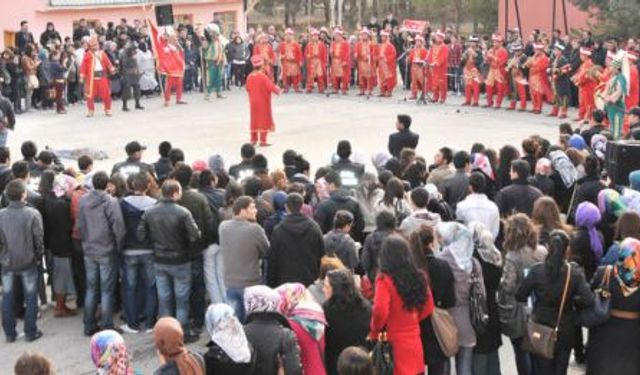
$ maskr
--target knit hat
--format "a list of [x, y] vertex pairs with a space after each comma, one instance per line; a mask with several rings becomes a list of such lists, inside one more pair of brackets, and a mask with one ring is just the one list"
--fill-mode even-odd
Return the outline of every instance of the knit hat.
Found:
[[587, 148], [587, 144], [582, 136], [577, 134], [573, 134], [570, 138], [568, 142], [569, 146], [578, 150], [582, 150], [586, 148]]

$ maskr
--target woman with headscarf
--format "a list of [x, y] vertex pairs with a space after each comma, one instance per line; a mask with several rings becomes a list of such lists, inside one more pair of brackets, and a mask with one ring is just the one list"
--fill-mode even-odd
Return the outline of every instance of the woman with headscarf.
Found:
[[321, 375], [326, 374], [324, 361], [325, 353], [325, 329], [327, 324], [324, 313], [321, 307], [307, 291], [303, 284], [297, 283], [285, 283], [276, 289], [280, 295], [281, 301], [278, 309], [288, 320], [296, 336], [299, 346], [303, 372], [306, 375]]
[[533, 186], [537, 188], [545, 195], [550, 196], [554, 196], [554, 190], [555, 188], [554, 183], [550, 176], [552, 175], [553, 171], [552, 165], [550, 160], [546, 158], [541, 158], [537, 160], [535, 167], [534, 175], [529, 178], [529, 183]]
[[270, 216], [265, 219], [264, 223], [264, 227], [267, 237], [271, 240], [271, 235], [276, 226], [282, 221], [287, 214], [285, 205], [287, 199], [287, 195], [284, 191], [279, 191], [273, 194], [273, 206], [274, 212]]
[[125, 344], [124, 340], [120, 334], [113, 330], [104, 330], [93, 335], [90, 342], [91, 357], [96, 369], [96, 375], [133, 375], [134, 371], [131, 366], [130, 355]]
[[576, 215], [576, 227], [571, 239], [570, 246], [573, 259], [578, 264], [583, 267], [587, 280], [591, 280], [604, 253], [603, 236], [598, 230], [597, 227], [601, 220], [601, 215], [599, 209], [593, 204], [589, 202], [584, 202], [577, 206]]
[[613, 265], [618, 261], [620, 250], [620, 245], [623, 240], [629, 237], [635, 238], [640, 240], [640, 215], [635, 212], [628, 211], [621, 215], [617, 221], [615, 226], [614, 243], [610, 246], [605, 255], [600, 261], [600, 265]]
[[456, 374], [467, 375], [472, 373], [472, 361], [473, 349], [477, 343], [476, 333], [471, 323], [469, 301], [472, 273], [476, 274], [483, 281], [482, 269], [480, 263], [473, 258], [474, 247], [473, 234], [468, 228], [457, 222], [440, 223], [436, 229], [442, 251], [437, 256], [449, 264], [453, 273], [456, 301], [455, 305], [449, 309], [458, 329], [458, 338], [459, 350], [456, 356]]
[[592, 155], [585, 157], [584, 168], [585, 176], [576, 181], [577, 185], [575, 193], [568, 215], [567, 221], [572, 224], [575, 223], [575, 212], [579, 204], [586, 201], [597, 205], [599, 192], [605, 188], [605, 184], [601, 180], [600, 171], [601, 173], [600, 163], [596, 157]]
[[597, 200], [597, 205], [602, 216], [599, 228], [604, 238], [604, 246], [608, 248], [613, 244], [613, 241], [615, 224], [618, 219], [623, 213], [627, 211], [627, 206], [617, 191], [613, 189], [603, 189], [598, 193]]
[[231, 375], [235, 374], [242, 375], [252, 375], [255, 371], [255, 356], [252, 348], [247, 339], [243, 327], [234, 314], [234, 310], [227, 304], [220, 303], [210, 305], [205, 315], [205, 324], [211, 340], [207, 345], [209, 349], [204, 355], [206, 371], [207, 375]]
[[154, 375], [204, 375], [205, 371], [204, 360], [200, 354], [189, 351], [186, 347], [184, 341], [184, 333], [181, 325], [174, 317], [163, 317], [158, 320], [154, 327], [153, 331], [155, 344], [160, 361], [162, 365], [154, 373]]
[[477, 171], [481, 173], [485, 176], [485, 190], [484, 192], [490, 200], [493, 200], [498, 190], [496, 180], [496, 175], [492, 166], [490, 159], [485, 155], [481, 153], [476, 153], [472, 155], [473, 162], [472, 165], [472, 171]]
[[551, 177], [554, 182], [554, 197], [561, 211], [566, 213], [569, 208], [574, 186], [578, 178], [578, 171], [570, 159], [565, 152], [557, 146], [552, 146], [547, 157], [551, 160], [554, 171]]
[[277, 311], [281, 301], [280, 294], [275, 290], [263, 285], [246, 288], [244, 294], [244, 299], [246, 315], [245, 324], [245, 332], [248, 340], [254, 348], [256, 355], [256, 367], [261, 375], [276, 375], [281, 371], [287, 374], [302, 374], [302, 368], [300, 362], [300, 352], [296, 337], [288, 320]]
[[[618, 375], [633, 375], [640, 374], [640, 293], [636, 293], [640, 285], [640, 240], [633, 238], [628, 238], [621, 242], [619, 256], [611, 271], [608, 287], [611, 297], [611, 310], [609, 319], [603, 324], [589, 330], [589, 339], [587, 351], [587, 375], [613, 374]], [[606, 268], [602, 266], [597, 272], [591, 284], [593, 289], [598, 288], [602, 283]]]

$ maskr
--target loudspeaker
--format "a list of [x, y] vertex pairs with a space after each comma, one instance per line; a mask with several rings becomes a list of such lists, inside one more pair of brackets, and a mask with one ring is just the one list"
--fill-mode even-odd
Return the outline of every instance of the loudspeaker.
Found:
[[170, 3], [166, 5], [159, 5], [155, 7], [155, 12], [157, 24], [159, 26], [170, 26], [174, 25], [174, 19], [172, 6]]
[[628, 177], [630, 172], [640, 169], [640, 141], [608, 141], [606, 148], [606, 165], [605, 165], [609, 178], [613, 181], [615, 185], [629, 185]]

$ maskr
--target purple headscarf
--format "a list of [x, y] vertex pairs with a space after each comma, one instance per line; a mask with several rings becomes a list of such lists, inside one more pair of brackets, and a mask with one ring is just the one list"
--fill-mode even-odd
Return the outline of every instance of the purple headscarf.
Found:
[[576, 211], [576, 224], [587, 229], [589, 234], [591, 248], [598, 262], [599, 262], [603, 254], [603, 247], [602, 240], [595, 226], [601, 221], [601, 213], [597, 206], [590, 202], [584, 202], [579, 204]]

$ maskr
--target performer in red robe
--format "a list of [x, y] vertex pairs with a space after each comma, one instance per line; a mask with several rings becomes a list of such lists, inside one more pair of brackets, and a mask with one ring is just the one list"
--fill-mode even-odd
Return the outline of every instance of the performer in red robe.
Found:
[[98, 48], [99, 46], [98, 41], [96, 37], [91, 37], [88, 43], [89, 49], [85, 54], [80, 67], [80, 77], [84, 82], [84, 88], [88, 111], [87, 117], [92, 117], [95, 112], [95, 96], [99, 97], [103, 102], [106, 116], [111, 116], [111, 95], [110, 84], [108, 74], [116, 72], [106, 53]]
[[325, 70], [327, 66], [327, 53], [325, 43], [319, 40], [319, 31], [315, 29], [311, 31], [311, 39], [306, 47], [305, 52], [307, 71], [307, 81], [306, 92], [311, 93], [315, 80], [317, 83], [319, 92], [324, 94], [326, 79]]
[[183, 79], [185, 68], [185, 64], [184, 51], [179, 44], [176, 33], [168, 34], [166, 31], [164, 35], [159, 35], [157, 28], [150, 22], [148, 22], [150, 26], [153, 45], [155, 49], [156, 57], [158, 61], [158, 70], [159, 74], [166, 76], [166, 82], [164, 90], [164, 105], [168, 106], [170, 102], [171, 93], [175, 88], [176, 96], [176, 104], [187, 104], [182, 100], [183, 88]]
[[580, 55], [581, 63], [576, 73], [572, 78], [573, 83], [578, 87], [579, 95], [579, 111], [578, 116], [575, 121], [583, 121], [587, 122], [591, 120], [592, 113], [595, 108], [595, 90], [598, 84], [598, 68], [594, 64], [591, 58], [592, 53], [591, 49], [581, 48], [580, 51]]
[[547, 70], [549, 67], [549, 59], [544, 52], [544, 45], [540, 43], [536, 43], [534, 46], [534, 56], [528, 60], [526, 64], [529, 69], [529, 81], [530, 93], [532, 100], [533, 108], [531, 112], [539, 115], [542, 111], [543, 101], [547, 91], [545, 85], [545, 81], [548, 82], [547, 74]]
[[447, 77], [448, 67], [448, 58], [449, 50], [446, 44], [444, 43], [445, 35], [442, 31], [438, 30], [435, 35], [435, 43], [432, 47], [431, 59], [430, 64], [432, 84], [433, 101], [436, 102], [443, 103], [446, 101], [448, 85]]
[[479, 106], [480, 83], [482, 82], [482, 76], [479, 70], [483, 60], [481, 51], [478, 48], [478, 44], [479, 40], [477, 36], [471, 35], [468, 40], [469, 46], [461, 58], [461, 64], [463, 67], [463, 75], [465, 86], [465, 99], [464, 106]]
[[355, 52], [355, 57], [357, 64], [358, 84], [360, 91], [358, 95], [362, 96], [366, 94], [370, 96], [375, 85], [375, 69], [373, 49], [370, 39], [370, 31], [364, 27], [360, 34], [360, 40], [356, 43]]
[[256, 38], [256, 43], [253, 49], [253, 56], [260, 56], [263, 61], [265, 74], [273, 81], [274, 79], [274, 73], [273, 66], [276, 60], [276, 57], [272, 47], [268, 42], [268, 38], [266, 34], [260, 33]]
[[264, 70], [264, 62], [259, 55], [255, 55], [250, 59], [255, 70], [247, 76], [246, 85], [246, 89], [248, 93], [250, 105], [250, 125], [251, 143], [255, 145], [259, 141], [261, 146], [269, 146], [267, 139], [268, 132], [275, 132], [275, 125], [273, 120], [271, 104], [271, 94], [279, 95], [280, 91], [271, 78], [267, 76]]
[[508, 84], [506, 66], [509, 56], [507, 51], [503, 46], [503, 41], [502, 36], [498, 34], [494, 34], [492, 37], [493, 47], [487, 52], [486, 59], [489, 66], [489, 72], [485, 81], [487, 93], [487, 103], [485, 107], [494, 107], [494, 94], [498, 94], [495, 103], [495, 108], [497, 109], [501, 107], [502, 101], [508, 90]]
[[380, 88], [380, 92], [379, 96], [384, 97], [391, 97], [393, 89], [394, 89], [397, 83], [396, 64], [396, 50], [394, 46], [390, 41], [390, 34], [383, 30], [380, 34], [382, 42], [379, 47], [378, 68], [378, 72]]
[[[639, 54], [636, 50], [631, 50], [627, 52], [627, 56], [629, 64], [629, 71], [628, 94], [625, 99], [625, 105], [627, 112], [632, 108], [637, 107], [639, 103], [639, 96], [640, 92], [639, 82], [637, 61], [638, 61]], [[623, 130], [623, 134], [627, 134], [629, 130], [630, 124], [629, 120], [628, 115], [624, 118]]]
[[427, 56], [427, 50], [424, 46], [424, 38], [418, 34], [415, 39], [415, 47], [409, 52], [408, 63], [410, 67], [411, 87], [411, 95], [410, 99], [417, 99], [418, 89], [422, 94], [426, 93], [426, 87], [425, 67]]
[[282, 70], [282, 80], [284, 88], [284, 93], [288, 92], [291, 85], [293, 85], [295, 92], [300, 92], [299, 86], [301, 78], [301, 67], [303, 63], [303, 56], [300, 44], [294, 40], [294, 31], [288, 27], [285, 32], [285, 39], [283, 43], [281, 43], [278, 49], [280, 57]]
[[523, 47], [521, 43], [517, 43], [510, 46], [514, 54], [509, 61], [507, 65], [507, 71], [511, 89], [510, 96], [511, 99], [510, 104], [507, 110], [515, 110], [518, 102], [519, 102], [519, 106], [518, 111], [525, 111], [527, 104], [527, 88], [528, 84], [523, 67], [526, 63], [527, 57], [523, 52]]
[[348, 90], [350, 78], [351, 54], [349, 43], [344, 38], [344, 34], [342, 30], [337, 27], [334, 31], [334, 40], [330, 46], [331, 68], [331, 80], [333, 88], [333, 92], [336, 93], [341, 89], [343, 94], [346, 95]]

